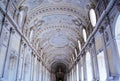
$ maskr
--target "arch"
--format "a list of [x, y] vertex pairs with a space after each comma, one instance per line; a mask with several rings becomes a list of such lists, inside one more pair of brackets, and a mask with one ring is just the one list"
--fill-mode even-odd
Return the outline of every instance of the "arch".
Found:
[[30, 28], [30, 32], [29, 39], [31, 43], [32, 41], [32, 40], [34, 32], [33, 28]]
[[77, 49], [75, 49], [75, 58], [76, 58], [78, 54]]
[[90, 9], [89, 13], [89, 17], [92, 25], [94, 28], [96, 24], [96, 14], [94, 9]]
[[119, 14], [115, 24], [115, 36], [117, 47], [119, 55], [120, 58], [120, 14]]
[[20, 27], [21, 27], [21, 26], [23, 19], [23, 13], [25, 12], [21, 11], [20, 11], [18, 15], [18, 23]]
[[104, 51], [100, 51], [102, 52], [98, 53], [97, 57], [98, 63], [99, 75], [99, 77], [100, 81], [106, 81], [107, 77], [107, 72], [106, 67], [105, 58]]
[[18, 9], [20, 9], [20, 11], [18, 15], [18, 19], [17, 22], [20, 27], [22, 27], [25, 21], [26, 15], [27, 17], [27, 12], [28, 8], [24, 6], [22, 6]]
[[87, 75], [87, 81], [92, 81], [93, 77], [92, 72], [92, 65], [91, 56], [89, 52], [87, 52], [86, 55], [86, 63]]

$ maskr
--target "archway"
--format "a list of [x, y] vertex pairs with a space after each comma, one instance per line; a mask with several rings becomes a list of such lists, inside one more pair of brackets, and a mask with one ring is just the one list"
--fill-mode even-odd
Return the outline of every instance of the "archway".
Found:
[[52, 67], [52, 71], [54, 75], [54, 78], [52, 75], [53, 80], [52, 78], [52, 81], [66, 81], [67, 79], [66, 75], [67, 69], [65, 64], [61, 63], [53, 63], [51, 67]]
[[120, 58], [120, 15], [119, 15], [116, 21], [115, 28], [115, 37], [117, 45], [119, 56]]

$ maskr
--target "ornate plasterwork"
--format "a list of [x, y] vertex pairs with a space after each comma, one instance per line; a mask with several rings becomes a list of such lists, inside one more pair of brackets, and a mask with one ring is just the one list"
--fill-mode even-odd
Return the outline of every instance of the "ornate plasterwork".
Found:
[[[24, 28], [29, 31], [32, 26], [34, 30], [33, 43], [32, 41], [33, 45], [34, 45], [38, 47], [38, 50], [42, 49], [43, 53], [43, 59], [46, 58], [45, 62], [46, 62], [49, 67], [55, 62], [64, 63], [67, 65], [68, 65], [73, 62], [71, 60], [70, 62], [72, 55], [73, 57], [74, 51], [78, 45], [77, 41], [79, 40], [81, 41], [83, 40], [82, 36], [81, 27], [86, 26], [88, 26], [89, 21], [88, 16], [88, 10], [85, 9], [85, 3], [84, 7], [82, 3], [85, 1], [80, 1], [78, 0], [74, 2], [80, 2], [77, 4], [81, 4], [81, 7], [73, 4], [74, 0], [68, 1], [70, 0], [44, 0], [42, 4], [41, 5], [37, 7], [32, 9], [30, 8], [28, 8], [32, 10], [29, 10], [27, 15], [26, 22]], [[42, 5], [46, 2], [48, 2], [44, 5]], [[38, 44], [40, 45], [37, 45]]]
[[88, 19], [87, 15], [85, 13], [81, 13], [85, 10], [81, 9], [80, 9], [76, 7], [72, 6], [71, 8], [70, 5], [53, 5], [55, 6], [49, 5], [51, 6], [48, 6], [37, 8], [31, 12], [28, 12], [31, 14], [28, 14], [28, 15], [25, 27], [29, 26], [36, 18], [41, 18], [46, 15], [55, 14], [66, 14], [71, 15], [77, 18], [80, 18], [82, 23], [84, 24], [82, 25], [87, 25]]
[[[69, 61], [72, 55], [73, 53], [74, 55], [74, 50], [78, 44], [77, 45], [77, 41], [78, 39], [82, 39], [81, 36], [81, 32], [79, 31], [79, 27], [73, 24], [74, 25], [70, 25], [65, 23], [55, 23], [57, 24], [51, 23], [53, 24], [48, 24], [42, 25], [35, 31], [34, 38], [34, 39], [37, 40], [32, 43], [36, 43], [38, 39], [40, 43], [39, 48], [42, 48], [42, 50], [44, 54], [43, 54], [47, 59], [46, 63], [49, 64], [49, 61], [52, 61], [52, 63], [56, 61], [57, 60], [61, 61], [65, 61], [68, 65], [69, 63]], [[57, 57], [58, 56], [60, 57]]]
[[[36, 31], [36, 35], [40, 36], [41, 33], [44, 33], [45, 31], [48, 31], [48, 30], [58, 31], [58, 32], [62, 30], [70, 30], [66, 32], [71, 32], [71, 33], [74, 32], [74, 34], [77, 34], [75, 35], [76, 37], [80, 38], [81, 35], [81, 32], [79, 31], [79, 28], [74, 25], [69, 26], [69, 25], [65, 25], [65, 24], [59, 25], [59, 24], [53, 24], [53, 25], [51, 25], [49, 24], [49, 25], [44, 25], [40, 29], [37, 29], [37, 31]], [[71, 31], [72, 31], [72, 32]]]
[[68, 44], [68, 40], [66, 36], [58, 33], [54, 35], [50, 38], [49, 43], [55, 47], [59, 48], [57, 47], [63, 47], [67, 45]]

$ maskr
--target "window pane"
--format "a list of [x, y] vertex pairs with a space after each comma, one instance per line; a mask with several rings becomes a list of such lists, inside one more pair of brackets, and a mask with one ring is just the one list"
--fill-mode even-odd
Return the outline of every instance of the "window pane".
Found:
[[107, 76], [105, 64], [104, 53], [103, 51], [97, 55], [98, 62], [98, 66], [99, 70], [100, 81], [106, 81]]
[[91, 53], [87, 52], [86, 57], [86, 62], [87, 74], [87, 81], [92, 81], [92, 77], [93, 77], [92, 73], [92, 69], [91, 60], [90, 54]]

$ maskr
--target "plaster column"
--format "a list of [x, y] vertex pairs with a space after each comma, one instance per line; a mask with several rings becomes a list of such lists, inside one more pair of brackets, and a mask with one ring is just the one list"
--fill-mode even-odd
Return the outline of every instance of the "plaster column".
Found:
[[[10, 42], [11, 32], [10, 34], [11, 31], [4, 27], [2, 30], [0, 38], [0, 78], [2, 78], [3, 76], [5, 64], [7, 55], [7, 53]], [[1, 80], [2, 79], [0, 79], [0, 80]]]
[[21, 81], [24, 81], [24, 75], [25, 71], [24, 73], [25, 67], [25, 56], [27, 52], [27, 45], [25, 43], [25, 47], [23, 55], [22, 66], [21, 77]]
[[39, 77], [39, 81], [42, 81], [42, 62], [40, 60], [40, 66], [39, 70], [40, 68]]
[[87, 81], [87, 77], [86, 64], [86, 55], [84, 51], [83, 60], [83, 69], [84, 81]]
[[30, 72], [31, 76], [30, 74], [31, 78], [30, 76], [30, 81], [33, 81], [34, 77], [34, 54], [35, 53], [31, 52], [31, 74]]
[[92, 56], [93, 58], [92, 59], [94, 66], [95, 79], [96, 80], [94, 81], [99, 80], [99, 74], [98, 63], [96, 51], [95, 48], [96, 50], [95, 45], [95, 41], [93, 37], [92, 41], [93, 45], [92, 48], [91, 52], [92, 50]]
[[17, 77], [17, 81], [21, 81], [22, 75], [22, 69], [24, 57], [24, 54], [25, 50], [24, 52], [25, 46], [23, 40], [21, 40], [21, 44], [20, 45], [22, 46], [20, 46], [19, 59], [18, 68]]
[[79, 80], [77, 81], [81, 81], [81, 64], [79, 60], [78, 65], [78, 78]]
[[7, 54], [6, 55], [4, 69], [3, 68], [4, 73], [3, 71], [3, 76], [1, 77], [3, 77], [1, 81], [7, 81], [8, 77], [8, 73], [9, 61], [11, 53], [10, 55], [11, 48], [12, 38], [12, 36], [15, 32], [13, 28], [12, 29], [11, 27], [10, 32], [9, 41], [8, 39], [9, 43], [7, 49], [7, 53], [6, 51]]
[[36, 69], [37, 65], [37, 56], [35, 56], [34, 59], [34, 81], [36, 81], [36, 77], [37, 71], [36, 72], [37, 67]]
[[90, 49], [89, 53], [90, 51], [91, 60], [92, 72], [93, 77], [93, 81], [95, 81], [96, 77], [95, 79], [96, 75], [95, 77], [95, 71], [94, 62], [93, 58], [94, 60], [94, 55], [92, 49], [92, 45], [94, 44], [90, 43], [89, 46], [89, 51]]

